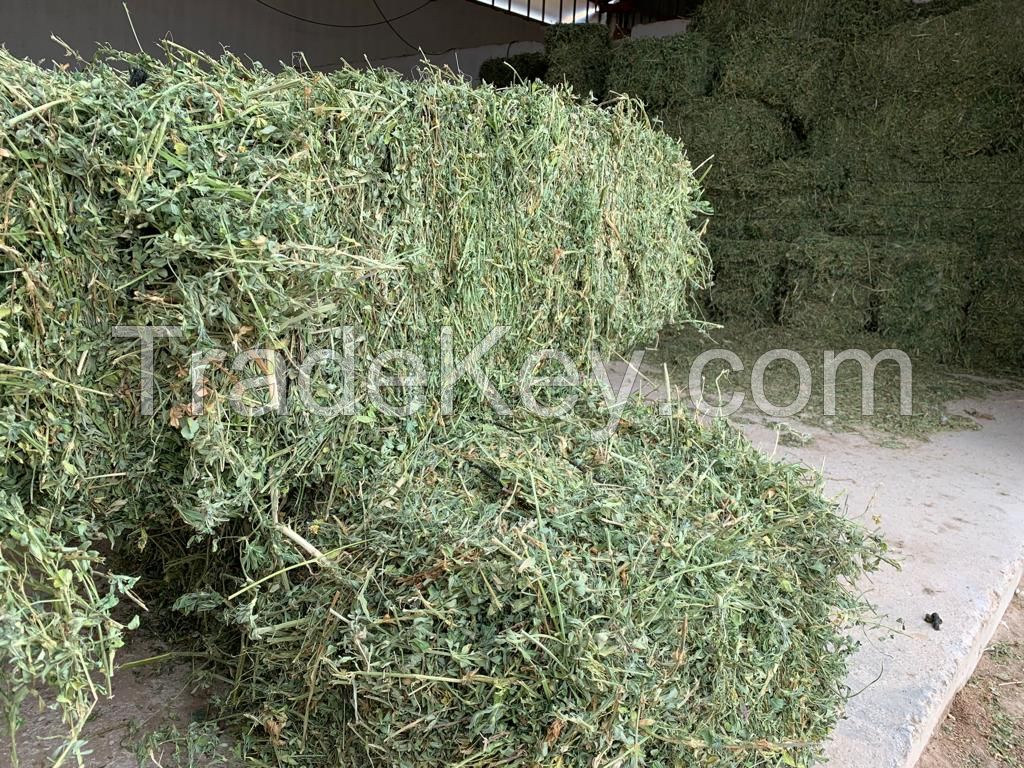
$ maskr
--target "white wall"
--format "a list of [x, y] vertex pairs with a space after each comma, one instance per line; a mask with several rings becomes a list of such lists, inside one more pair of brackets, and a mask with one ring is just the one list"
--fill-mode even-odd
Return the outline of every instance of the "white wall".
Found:
[[[311, 66], [326, 70], [342, 58], [358, 64], [364, 59], [400, 61], [414, 52], [384, 24], [357, 30], [330, 28], [292, 19], [264, 7], [256, 0], [129, 0], [128, 4], [136, 31], [147, 50], [158, 51], [155, 42], [167, 35], [184, 46], [216, 54], [225, 45], [235, 53], [270, 65], [292, 61], [293, 52], [303, 51]], [[63, 50], [49, 39], [52, 32], [88, 58], [99, 41], [127, 50], [138, 50], [120, 0], [0, 0], [0, 43], [17, 56], [35, 59], [63, 58]], [[542, 41], [544, 25], [463, 0], [435, 0], [421, 10], [392, 24], [413, 45], [430, 53], [493, 44], [501, 55], [510, 41]], [[264, 0], [270, 4], [297, 15], [331, 23], [349, 24], [378, 22], [381, 18], [371, 0]], [[421, 4], [424, 0], [377, 0], [386, 16], [394, 17]], [[464, 61], [463, 69], [475, 76], [479, 63], [467, 67]]]
[[688, 31], [690, 24], [690, 20], [682, 18], [671, 20], [638, 25], [633, 26], [630, 33], [630, 37], [639, 39], [646, 38], [662, 38], [676, 35], [684, 33]]

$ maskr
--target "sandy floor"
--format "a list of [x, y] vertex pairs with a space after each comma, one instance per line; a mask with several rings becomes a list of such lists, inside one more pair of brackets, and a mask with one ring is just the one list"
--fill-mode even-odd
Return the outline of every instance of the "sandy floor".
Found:
[[[851, 674], [850, 687], [865, 690], [852, 701], [831, 748], [830, 768], [904, 768], [913, 764], [943, 712], [933, 702], [946, 701], [966, 680], [973, 662], [964, 667], [975, 641], [983, 649], [992, 631], [984, 619], [1002, 608], [997, 599], [1015, 584], [1024, 563], [1024, 393], [1004, 393], [985, 401], [959, 404], [959, 412], [982, 413], [977, 431], [944, 433], [906, 448], [884, 448], [857, 434], [832, 434], [808, 428], [809, 443], [794, 446], [776, 445], [780, 434], [761, 422], [741, 425], [758, 445], [824, 470], [831, 492], [845, 496], [848, 513], [870, 525], [880, 522], [904, 568], [880, 574], [865, 588], [888, 617], [886, 630], [867, 633]], [[185, 668], [162, 666], [127, 670], [116, 680], [113, 699], [99, 703], [87, 733], [93, 753], [85, 765], [129, 768], [138, 764], [135, 755], [142, 734], [163, 726], [169, 716], [181, 729], [203, 702], [188, 690]], [[958, 717], [921, 764], [921, 768], [1020, 766], [1020, 762], [970, 762], [972, 731], [989, 734], [993, 727], [979, 710], [995, 675], [1009, 674], [990, 653], [986, 654], [977, 688], [979, 696], [964, 694], [952, 712]], [[50, 715], [32, 715], [19, 738], [23, 766], [45, 766], [54, 742], [45, 739], [58, 725]], [[1006, 685], [999, 696], [1012, 702], [1008, 711], [1021, 730], [1020, 686]], [[126, 651], [124, 660], [154, 655], [163, 649], [149, 640]], [[946, 620], [941, 633], [922, 622], [925, 613], [938, 610]], [[1010, 631], [1024, 637], [1019, 612]], [[149, 758], [143, 765], [160, 765]]]

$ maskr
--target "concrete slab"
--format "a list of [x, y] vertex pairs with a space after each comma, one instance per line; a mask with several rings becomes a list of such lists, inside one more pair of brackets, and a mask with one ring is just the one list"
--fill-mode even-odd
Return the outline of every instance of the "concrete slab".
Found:
[[[829, 493], [844, 497], [847, 513], [873, 527], [876, 518], [902, 568], [879, 571], [863, 588], [888, 627], [858, 631], [862, 646], [852, 660], [848, 684], [855, 693], [828, 749], [828, 768], [913, 768], [957, 691], [966, 683], [995, 630], [1024, 572], [1024, 392], [1007, 392], [979, 401], [963, 401], [950, 406], [951, 413], [975, 412], [980, 430], [942, 433], [904, 448], [887, 448], [854, 433], [833, 434], [790, 420], [789, 425], [814, 439], [800, 447], [777, 445], [778, 433], [758, 417], [754, 423], [736, 423], [762, 449], [824, 471]], [[652, 400], [665, 399], [661, 373], [644, 370], [646, 378], [636, 385]], [[939, 632], [923, 621], [926, 613], [938, 612], [944, 621]], [[612, 383], [622, 376], [623, 364], [610, 367]]]

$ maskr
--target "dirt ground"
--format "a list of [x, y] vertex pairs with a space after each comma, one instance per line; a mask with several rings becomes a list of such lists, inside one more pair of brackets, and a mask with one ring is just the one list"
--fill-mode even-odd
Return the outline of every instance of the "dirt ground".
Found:
[[[148, 734], [173, 728], [179, 731], [188, 730], [189, 722], [206, 712], [204, 693], [194, 690], [190, 679], [191, 666], [177, 662], [144, 661], [162, 658], [171, 649], [143, 630], [138, 633], [118, 655], [120, 669], [113, 681], [113, 697], [101, 699], [85, 727], [90, 753], [84, 757], [84, 768], [158, 768], [175, 764], [167, 759], [167, 748], [150, 749], [145, 742]], [[24, 724], [17, 736], [18, 754], [21, 768], [48, 768], [62, 741], [54, 736], [62, 732], [60, 717], [53, 710], [39, 711], [29, 701], [22, 709]], [[0, 766], [9, 765], [9, 744], [3, 743], [0, 753]], [[75, 766], [73, 758], [66, 765]]]
[[956, 696], [944, 721], [934, 736], [918, 764], [918, 768], [1024, 768], [1024, 586], [1018, 590], [993, 641], [987, 649], [967, 686]]

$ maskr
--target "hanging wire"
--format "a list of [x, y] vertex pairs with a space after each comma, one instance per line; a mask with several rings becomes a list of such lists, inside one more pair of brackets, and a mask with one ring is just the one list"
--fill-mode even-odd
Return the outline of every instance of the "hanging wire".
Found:
[[417, 7], [391, 18], [384, 16], [376, 2], [373, 2], [382, 17], [380, 21], [360, 24], [342, 24], [325, 22], [309, 18], [286, 11], [271, 4], [265, 0], [255, 0], [258, 4], [270, 10], [282, 15], [302, 22], [324, 27], [342, 29], [356, 29], [369, 28], [384, 25], [390, 26], [391, 22], [407, 17], [421, 10], [437, 0], [427, 0]]

